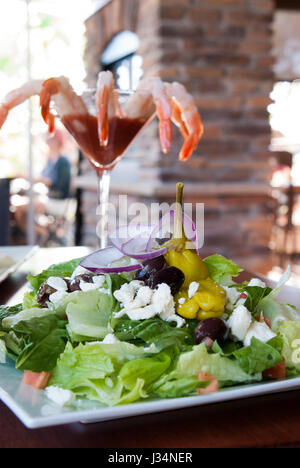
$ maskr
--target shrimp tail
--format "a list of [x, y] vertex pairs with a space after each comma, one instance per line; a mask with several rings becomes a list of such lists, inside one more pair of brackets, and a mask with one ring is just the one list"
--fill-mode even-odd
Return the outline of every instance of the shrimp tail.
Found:
[[56, 94], [59, 92], [59, 88], [58, 81], [54, 78], [50, 78], [43, 83], [40, 95], [41, 114], [45, 122], [48, 126], [49, 133], [53, 132], [55, 128], [55, 116], [51, 113], [50, 108], [51, 96]]
[[1, 105], [3, 106], [0, 106], [0, 129], [1, 129], [7, 118], [9, 110], [8, 109], [5, 105]]
[[98, 133], [101, 146], [107, 146], [108, 142], [109, 132], [108, 106], [109, 100], [109, 91], [108, 87], [104, 86], [98, 91], [97, 98], [98, 120]]

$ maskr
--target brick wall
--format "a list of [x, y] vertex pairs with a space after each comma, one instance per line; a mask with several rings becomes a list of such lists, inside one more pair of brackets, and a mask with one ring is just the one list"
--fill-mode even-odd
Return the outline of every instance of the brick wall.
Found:
[[[157, 139], [157, 127], [153, 126], [146, 130], [136, 147], [140, 163], [140, 180], [151, 178], [163, 187], [147, 200], [168, 199], [171, 190], [163, 189], [179, 179], [195, 188], [193, 197], [188, 198], [206, 203], [206, 239], [205, 248], [209, 251], [217, 250], [236, 258], [249, 258], [249, 254], [264, 259], [268, 257], [268, 248], [273, 224], [274, 202], [268, 189], [272, 170], [271, 155], [268, 148], [270, 143], [270, 128], [266, 108], [273, 82], [272, 63], [272, 24], [274, 4], [271, 0], [114, 0], [87, 21], [87, 40], [86, 58], [89, 84], [94, 85], [99, 66], [99, 58], [105, 46], [114, 35], [123, 29], [129, 29], [137, 33], [141, 42], [140, 53], [143, 57], [143, 68], [147, 75], [157, 74], [167, 81], [181, 81], [195, 97], [205, 125], [205, 134], [195, 154], [185, 163], [178, 162], [177, 157], [181, 138], [175, 129], [173, 148], [168, 155], [161, 155]], [[208, 197], [205, 188], [208, 184], [210, 188]]]

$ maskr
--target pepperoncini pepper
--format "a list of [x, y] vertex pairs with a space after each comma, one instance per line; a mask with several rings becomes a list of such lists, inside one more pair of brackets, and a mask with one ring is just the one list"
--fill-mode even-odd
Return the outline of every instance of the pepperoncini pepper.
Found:
[[183, 317], [189, 319], [195, 319], [202, 320], [209, 318], [221, 317], [223, 314], [226, 302], [226, 293], [224, 289], [210, 278], [199, 281], [199, 287], [196, 293], [190, 299], [187, 291], [183, 289], [175, 296], [176, 306], [176, 312]]
[[165, 259], [169, 266], [173, 266], [178, 268], [185, 274], [185, 281], [182, 288], [188, 288], [190, 283], [194, 281], [199, 281], [207, 278], [209, 274], [207, 267], [196, 251], [186, 248], [187, 238], [183, 232], [182, 219], [182, 206], [183, 186], [182, 182], [177, 184], [176, 208], [176, 212], [173, 238], [167, 243], [167, 252], [165, 255]]
[[[225, 308], [226, 298], [226, 293], [224, 289], [210, 278], [207, 267], [195, 250], [186, 249], [187, 238], [183, 232], [182, 220], [183, 188], [183, 183], [177, 183], [176, 210], [173, 238], [167, 243], [167, 251], [165, 258], [168, 265], [179, 268], [185, 274], [185, 281], [179, 293], [175, 296], [176, 306], [176, 312], [184, 318], [202, 320], [207, 318], [218, 317], [222, 316]], [[199, 287], [195, 294], [190, 298], [188, 291], [189, 287], [192, 282], [198, 283]]]

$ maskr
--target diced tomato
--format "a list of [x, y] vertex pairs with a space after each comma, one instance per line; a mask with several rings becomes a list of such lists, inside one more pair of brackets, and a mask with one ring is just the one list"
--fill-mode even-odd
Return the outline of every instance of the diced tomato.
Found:
[[256, 321], [260, 322], [264, 321], [269, 328], [271, 328], [271, 320], [267, 317], [263, 315], [259, 315], [261, 316], [256, 316], [255, 319]]
[[22, 383], [26, 384], [38, 389], [43, 389], [47, 386], [51, 373], [49, 372], [45, 372], [37, 373], [26, 370], [23, 375], [22, 379]]
[[248, 297], [248, 295], [244, 292], [242, 293], [241, 294], [239, 298], [241, 299], [244, 298], [242, 299], [247, 299]]
[[281, 380], [285, 378], [286, 376], [286, 367], [285, 360], [282, 361], [282, 362], [271, 368], [267, 369], [264, 371], [263, 372], [263, 377], [277, 380]]
[[197, 389], [197, 393], [200, 395], [204, 395], [212, 393], [217, 392], [219, 388], [218, 387], [218, 380], [215, 378], [210, 376], [202, 371], [199, 371], [198, 376], [198, 380], [201, 381], [210, 381], [211, 383], [205, 388], [199, 388]]

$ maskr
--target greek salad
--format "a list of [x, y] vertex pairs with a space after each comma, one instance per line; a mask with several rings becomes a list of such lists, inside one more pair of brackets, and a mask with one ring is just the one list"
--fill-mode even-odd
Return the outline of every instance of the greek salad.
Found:
[[[238, 277], [242, 270], [236, 263], [218, 254], [202, 259], [197, 244], [197, 237], [193, 221], [181, 212], [182, 199], [178, 185], [178, 209], [166, 215], [174, 221], [173, 234], [169, 240], [159, 241], [157, 235], [165, 219], [161, 221], [159, 227], [143, 227], [143, 232], [126, 239], [122, 228], [110, 236], [111, 245], [84, 258], [54, 265], [37, 275], [27, 277], [32, 289], [25, 293], [23, 303], [12, 307], [0, 306], [0, 361], [3, 366], [8, 359], [13, 359], [18, 370], [23, 372], [23, 383], [44, 390], [49, 399], [62, 406], [75, 404], [76, 400], [89, 399], [111, 406], [158, 398], [174, 398], [208, 394], [229, 386], [300, 376], [300, 359], [295, 359], [295, 343], [300, 343], [300, 314], [293, 305], [278, 301], [277, 296], [290, 275], [289, 267], [273, 290], [258, 278], [238, 283]], [[194, 242], [194, 249], [186, 248], [189, 242]]]

